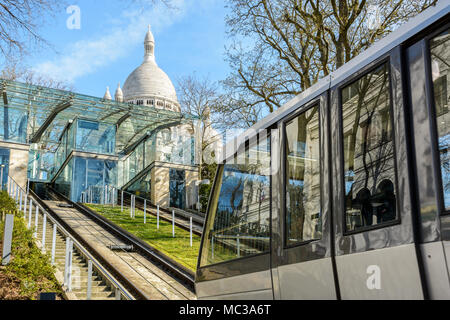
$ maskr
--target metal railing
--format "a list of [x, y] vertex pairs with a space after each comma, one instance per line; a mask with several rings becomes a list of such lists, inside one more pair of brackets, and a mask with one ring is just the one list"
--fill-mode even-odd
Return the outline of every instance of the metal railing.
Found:
[[[198, 234], [198, 230], [194, 232], [193, 227], [194, 222], [199, 224], [203, 224], [203, 219], [192, 214], [180, 214], [177, 209], [163, 207], [159, 205], [154, 205], [150, 199], [139, 196], [114, 186], [104, 185], [106, 186], [91, 186], [82, 192], [80, 198], [80, 203], [85, 204], [91, 204], [98, 203], [102, 205], [120, 206], [121, 212], [128, 210], [130, 211], [130, 218], [136, 218], [136, 198], [141, 202], [142, 206], [137, 208], [143, 211], [144, 215], [144, 225], [147, 221], [148, 213], [148, 209], [156, 209], [157, 226], [159, 230], [159, 223], [160, 219], [172, 222], [172, 224], [192, 233]], [[181, 223], [174, 218], [179, 217], [186, 221], [186, 224]], [[163, 217], [162, 211], [171, 216], [171, 218]]]
[[[85, 216], [87, 208], [83, 206], [77, 207], [79, 204], [71, 201], [62, 195], [60, 194], [54, 194], [58, 197], [62, 197], [63, 201], [72, 204], [78, 213], [76, 216], [88, 223], [81, 223], [79, 230], [82, 230], [100, 244], [107, 247], [111, 246], [115, 246], [118, 250], [111, 250], [111, 254], [113, 255], [136, 273], [136, 276], [140, 279], [133, 278], [133, 282], [131, 286], [136, 292], [136, 297], [138, 298], [149, 299], [150, 297], [140, 289], [133, 284], [139, 282], [140, 288], [145, 287], [152, 288], [168, 299], [169, 299], [165, 288], [161, 288], [151, 280], [155, 276], [159, 278], [158, 272], [156, 272], [144, 262], [140, 259], [141, 253], [127, 251], [123, 244], [122, 234], [119, 234], [119, 238], [116, 237], [117, 230], [114, 230], [109, 223], [104, 223], [94, 218]], [[165, 279], [161, 278], [159, 285], [162, 283], [179, 293], [182, 296], [186, 296], [185, 295]], [[100, 226], [107, 225], [105, 230], [92, 229], [88, 226], [97, 225], [100, 223]], [[152, 249], [150, 255], [154, 254]], [[55, 191], [51, 187], [50, 191]], [[127, 238], [125, 242], [130, 241]]]
[[[27, 228], [36, 228], [33, 236], [37, 239], [37, 232], [39, 225], [39, 221], [43, 221], [43, 230], [41, 242], [41, 250], [45, 252], [46, 227], [48, 222], [53, 226], [51, 253], [51, 263], [55, 266], [56, 244], [56, 236], [58, 232], [66, 239], [64, 274], [64, 281], [63, 286], [67, 292], [72, 292], [72, 277], [73, 273], [72, 262], [74, 249], [88, 262], [88, 269], [87, 300], [90, 300], [92, 295], [92, 279], [95, 272], [114, 289], [116, 300], [136, 300], [128, 291], [75, 239], [71, 235], [64, 227], [35, 200], [29, 194], [29, 190], [28, 183], [25, 191], [12, 177], [8, 176], [7, 187], [7, 191], [11, 198], [13, 198], [19, 207], [19, 211], [23, 212], [25, 221], [28, 221]], [[33, 210], [35, 210], [35, 219], [33, 227], [31, 222]], [[41, 214], [42, 219], [39, 218]]]

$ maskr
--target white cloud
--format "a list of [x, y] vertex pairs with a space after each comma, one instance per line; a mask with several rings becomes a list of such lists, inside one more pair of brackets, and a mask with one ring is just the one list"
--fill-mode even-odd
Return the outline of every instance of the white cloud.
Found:
[[82, 40], [68, 45], [58, 59], [45, 61], [35, 66], [34, 71], [39, 74], [46, 75], [53, 79], [74, 82], [76, 79], [96, 71], [100, 68], [108, 65], [120, 58], [126, 56], [130, 49], [142, 43], [148, 24], [151, 24], [152, 30], [157, 32], [171, 25], [185, 16], [187, 10], [187, 6], [184, 0], [171, 0], [176, 9], [168, 9], [163, 5], [158, 5], [149, 10], [144, 11], [140, 10], [132, 10], [124, 11], [121, 15], [121, 19], [125, 22], [118, 26], [114, 22], [111, 30], [108, 34], [101, 37], [87, 40]]

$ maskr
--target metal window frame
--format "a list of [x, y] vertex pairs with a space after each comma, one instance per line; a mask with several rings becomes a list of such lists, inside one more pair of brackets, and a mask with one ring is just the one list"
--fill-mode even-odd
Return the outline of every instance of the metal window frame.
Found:
[[289, 245], [287, 239], [287, 184], [288, 180], [287, 151], [286, 147], [287, 139], [286, 127], [287, 123], [317, 106], [318, 117], [319, 139], [318, 143], [320, 175], [319, 174], [320, 212], [322, 213], [323, 199], [322, 172], [323, 168], [321, 158], [322, 154], [321, 150], [322, 138], [322, 123], [321, 116], [322, 116], [321, 95], [301, 106], [291, 114], [281, 121], [281, 127], [282, 142], [281, 149], [281, 169], [282, 181], [281, 200], [282, 209], [280, 215], [283, 221], [283, 238], [282, 243], [283, 249], [289, 249], [305, 245], [316, 241], [320, 241], [323, 237], [323, 225], [322, 214], [320, 216], [322, 229], [320, 233], [320, 237], [306, 240], [301, 240]]
[[424, 41], [425, 49], [424, 60], [425, 58], [425, 69], [426, 93], [429, 97], [429, 104], [427, 104], [428, 110], [431, 116], [430, 126], [431, 130], [432, 140], [433, 165], [435, 169], [434, 172], [436, 176], [435, 182], [436, 182], [437, 197], [438, 212], [440, 216], [446, 215], [450, 215], [450, 209], [445, 208], [444, 190], [443, 186], [442, 173], [439, 149], [439, 142], [438, 144], [439, 137], [437, 121], [436, 104], [434, 93], [434, 84], [432, 80], [431, 70], [432, 66], [431, 55], [431, 48], [430, 44], [433, 39], [434, 38], [447, 30], [450, 35], [450, 23], [447, 23], [440, 27], [422, 39]]

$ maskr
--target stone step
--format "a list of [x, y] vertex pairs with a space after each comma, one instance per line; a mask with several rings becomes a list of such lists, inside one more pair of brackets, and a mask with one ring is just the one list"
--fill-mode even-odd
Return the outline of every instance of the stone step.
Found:
[[[72, 261], [72, 266], [74, 266], [80, 269], [87, 270], [87, 264], [81, 263], [76, 262]], [[57, 266], [61, 266], [63, 269], [65, 265], [65, 259], [64, 257], [58, 258], [60, 259], [55, 258], [55, 263]]]
[[[115, 295], [116, 294], [112, 292], [110, 293], [92, 293], [91, 298], [91, 300], [116, 300]], [[79, 300], [87, 300], [87, 294], [85, 293], [77, 293], [75, 294]]]
[[[72, 267], [76, 270], [72, 275], [72, 292], [79, 300], [86, 300], [87, 296], [88, 268], [87, 260], [78, 252], [74, 250], [72, 261]], [[91, 300], [115, 300], [115, 291], [110, 288], [105, 280], [95, 272], [92, 274], [92, 291]], [[59, 271], [64, 272], [66, 251], [66, 238], [59, 231], [56, 236], [55, 253], [55, 266]], [[47, 254], [51, 254], [53, 238], [53, 225], [47, 222], [45, 236], [45, 251]], [[35, 239], [39, 242], [42, 242], [43, 235], [42, 216], [38, 218], [39, 225], [37, 229], [35, 229], [35, 221], [34, 208], [31, 223], [31, 229], [36, 231], [36, 235]]]
[[[87, 263], [83, 260], [77, 260], [73, 259], [72, 261], [72, 265], [81, 268], [85, 268], [87, 271]], [[55, 257], [55, 262], [56, 264], [64, 266], [66, 263], [66, 257], [65, 255], [60, 257]]]
[[[46, 231], [46, 240], [52, 239], [53, 237], [53, 230], [51, 229]], [[65, 237], [64, 239], [60, 237], [57, 236], [56, 239], [57, 243], [61, 243], [65, 242]], [[40, 230], [37, 234], [39, 239], [42, 239], [42, 233]]]
[[[100, 294], [101, 293], [111, 294], [113, 291], [108, 287], [104, 285], [102, 286], [92, 286], [92, 293]], [[87, 294], [87, 284], [82, 286], [80, 284], [80, 287], [78, 289], [73, 283], [72, 288], [72, 292], [76, 294], [79, 293], [83, 294]]]
[[[92, 287], [101, 287], [105, 286], [106, 288], [106, 283], [98, 277], [93, 277], [92, 283]], [[83, 288], [87, 288], [87, 277], [81, 277], [76, 280], [79, 285]], [[96, 279], [98, 280], [93, 280]]]

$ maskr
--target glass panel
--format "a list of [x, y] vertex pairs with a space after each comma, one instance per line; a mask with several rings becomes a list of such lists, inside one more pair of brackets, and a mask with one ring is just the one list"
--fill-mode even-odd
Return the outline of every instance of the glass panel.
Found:
[[119, 188], [123, 186], [125, 183], [124, 178], [124, 174], [123, 176], [124, 171], [125, 161], [121, 161], [120, 159], [117, 164], [117, 185]]
[[136, 160], [137, 172], [140, 173], [144, 168], [144, 143], [141, 143], [136, 149]]
[[128, 191], [133, 193], [137, 195], [138, 196], [145, 198], [149, 200], [151, 199], [151, 171], [149, 170], [144, 176], [137, 181], [132, 184], [127, 190]]
[[164, 129], [158, 132], [152, 139], [155, 139], [155, 143], [152, 144], [152, 149], [148, 150], [148, 152], [152, 152], [149, 150], [155, 150], [156, 154], [151, 158], [159, 161], [179, 164], [192, 165], [194, 164], [195, 159], [193, 158], [195, 154], [195, 140], [193, 140], [193, 136], [190, 132], [188, 126], [178, 126]]
[[219, 169], [217, 185], [220, 186], [213, 192], [213, 199], [210, 205], [210, 211], [205, 229], [205, 241], [201, 255], [201, 266], [223, 262], [239, 258], [268, 252], [269, 248], [270, 224], [270, 139], [264, 136], [257, 145], [246, 150], [243, 156], [234, 159], [243, 159], [242, 163], [227, 163]]
[[145, 141], [145, 164], [146, 168], [148, 166], [155, 161], [155, 135], [154, 135]]
[[101, 203], [103, 199], [104, 191], [105, 186], [115, 186], [117, 182], [117, 161], [90, 159], [75, 157], [72, 159], [75, 163], [72, 190], [72, 201], [81, 201], [82, 192], [86, 192], [89, 202], [97, 203]]
[[0, 140], [10, 142], [23, 143], [27, 143], [27, 125], [28, 121], [27, 112], [22, 110], [15, 109], [10, 107], [2, 107], [0, 110]]
[[321, 234], [321, 229], [320, 202], [321, 198], [320, 179], [320, 148], [319, 125], [319, 107], [315, 106], [286, 124], [286, 147], [287, 161], [286, 166], [287, 170], [286, 189], [286, 244], [291, 245], [303, 241], [320, 238]]
[[185, 208], [186, 193], [185, 176], [185, 171], [183, 170], [170, 169], [170, 180], [169, 184], [170, 194], [170, 207], [173, 207], [183, 209]]
[[92, 195], [92, 202], [96, 203], [100, 203], [102, 198], [101, 197], [104, 185], [104, 161], [88, 159], [87, 170], [87, 187], [91, 189]]
[[450, 210], [450, 154], [449, 150], [450, 144], [450, 125], [449, 102], [449, 89], [450, 81], [449, 77], [450, 51], [450, 31], [448, 30], [431, 40], [430, 46], [431, 50], [432, 78], [433, 82], [434, 96], [436, 111], [438, 135], [438, 142], [440, 157], [442, 181], [443, 185], [444, 201], [445, 210]]
[[69, 128], [67, 134], [67, 148], [68, 154], [73, 150], [75, 149], [75, 132], [76, 126], [72, 123]]
[[104, 160], [105, 166], [105, 175], [104, 184], [108, 186], [117, 186], [118, 176], [117, 169], [118, 171], [118, 165], [117, 161], [106, 160], [105, 162]]
[[1, 187], [0, 185], [1, 190], [6, 190], [8, 178], [9, 170], [10, 150], [8, 149], [0, 148], [0, 181]]
[[164, 162], [171, 162], [171, 158], [173, 146], [171, 142], [172, 137], [172, 133], [171, 129], [164, 129], [157, 134], [157, 160]]
[[49, 182], [59, 167], [56, 167], [55, 162], [55, 153], [50, 151], [44, 150], [36, 150], [30, 149], [29, 153], [29, 157], [27, 171], [28, 178], [35, 181], [37, 180], [45, 182]]
[[54, 174], [58, 173], [57, 172], [63, 164], [67, 157], [67, 131], [64, 131], [63, 135], [61, 136], [60, 143], [55, 153], [55, 169], [53, 173]]
[[394, 147], [392, 139], [392, 116], [390, 104], [390, 90], [388, 65], [384, 64], [352, 84], [343, 89], [342, 96], [342, 107], [344, 147], [345, 193], [346, 226], [348, 231], [356, 230], [363, 227], [371, 226], [396, 219], [396, 210], [394, 152]]
[[114, 154], [115, 140], [115, 126], [107, 124], [99, 123], [95, 121], [90, 121], [78, 119], [77, 122], [78, 124], [76, 134], [76, 149], [80, 151], [84, 151], [89, 152], [107, 154]]
[[63, 194], [64, 195], [69, 198], [71, 198], [71, 189], [73, 174], [72, 176], [73, 170], [73, 163], [74, 159], [71, 159], [67, 164], [63, 170], [56, 179], [55, 184], [56, 190]]
[[81, 194], [87, 190], [86, 177], [86, 168], [87, 160], [85, 159], [76, 157], [75, 159], [74, 157], [74, 172], [75, 172], [73, 182], [72, 200], [75, 201], [81, 201]]
[[127, 182], [131, 180], [130, 171], [130, 157], [127, 157], [124, 162], [123, 173], [123, 185], [127, 183]]
[[132, 152], [128, 158], [128, 164], [129, 164], [128, 168], [129, 172], [129, 177], [128, 175], [129, 180], [127, 182], [132, 179], [138, 174], [137, 163], [137, 159], [136, 150]]

